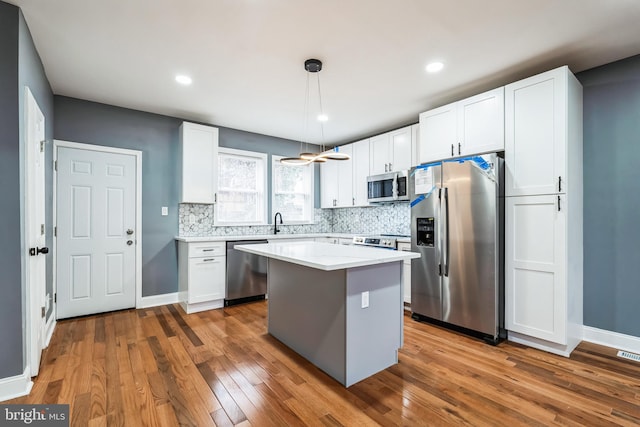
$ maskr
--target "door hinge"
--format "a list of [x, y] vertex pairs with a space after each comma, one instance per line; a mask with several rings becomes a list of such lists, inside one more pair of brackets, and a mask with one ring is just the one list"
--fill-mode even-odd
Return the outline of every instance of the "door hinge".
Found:
[[57, 237], [57, 226], [55, 226], [54, 229], [54, 237]]
[[44, 235], [45, 233], [45, 225], [43, 224], [41, 224], [41, 229], [40, 227], [41, 233], [41, 235]]
[[45, 309], [45, 308], [43, 305], [41, 308], [41, 317], [44, 318], [46, 314]]
[[54, 161], [54, 169], [55, 171], [59, 170], [57, 168], [57, 161], [58, 160]]
[[54, 300], [53, 298], [54, 303], [57, 303], [57, 293], [54, 293]]
[[40, 141], [40, 152], [44, 152], [45, 140], [41, 140], [43, 141]]

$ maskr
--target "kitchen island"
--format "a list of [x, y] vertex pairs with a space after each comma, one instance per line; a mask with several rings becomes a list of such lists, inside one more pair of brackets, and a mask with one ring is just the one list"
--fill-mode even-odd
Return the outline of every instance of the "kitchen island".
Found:
[[403, 314], [402, 263], [405, 259], [418, 258], [416, 253], [364, 247], [311, 242], [292, 242], [235, 246], [239, 250], [268, 257], [268, 332], [332, 377], [347, 387], [396, 363], [403, 340]]

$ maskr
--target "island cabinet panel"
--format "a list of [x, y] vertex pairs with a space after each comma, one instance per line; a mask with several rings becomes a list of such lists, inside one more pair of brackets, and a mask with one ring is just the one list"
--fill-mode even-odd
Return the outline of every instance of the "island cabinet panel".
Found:
[[[326, 271], [270, 258], [268, 282], [269, 302], [268, 329], [269, 333], [347, 387], [397, 363], [397, 351], [402, 345], [402, 331], [403, 313], [401, 291], [402, 261], [345, 269]], [[367, 304], [362, 303], [368, 298]]]

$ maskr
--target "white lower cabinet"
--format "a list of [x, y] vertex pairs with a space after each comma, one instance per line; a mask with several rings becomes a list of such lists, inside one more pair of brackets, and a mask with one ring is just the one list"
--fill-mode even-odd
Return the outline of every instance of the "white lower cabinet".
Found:
[[[411, 304], [411, 259], [403, 261], [403, 299], [404, 303]], [[401, 251], [411, 251], [411, 243], [397, 243], [397, 249]]]
[[189, 243], [180, 241], [178, 248], [179, 301], [185, 312], [190, 313], [223, 307], [225, 294], [226, 252], [225, 242], [205, 242]]
[[568, 204], [566, 195], [537, 195], [506, 198], [505, 289], [506, 326], [509, 332], [509, 339], [562, 355], [568, 356], [581, 340], [580, 330], [582, 322], [581, 273], [569, 271], [572, 265], [570, 257], [582, 257], [576, 253], [580, 248], [568, 246]]

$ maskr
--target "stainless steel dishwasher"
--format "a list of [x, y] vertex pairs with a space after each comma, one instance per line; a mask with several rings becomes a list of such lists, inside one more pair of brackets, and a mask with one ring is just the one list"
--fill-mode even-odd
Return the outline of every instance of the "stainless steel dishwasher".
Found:
[[267, 258], [262, 256], [251, 254], [234, 249], [236, 245], [242, 245], [268, 243], [267, 240], [245, 240], [243, 241], [230, 241], [226, 243], [226, 271], [225, 306], [233, 305], [246, 302], [264, 299], [267, 291]]

